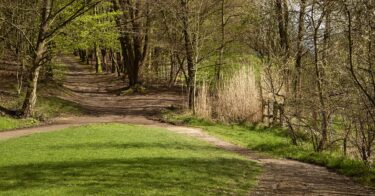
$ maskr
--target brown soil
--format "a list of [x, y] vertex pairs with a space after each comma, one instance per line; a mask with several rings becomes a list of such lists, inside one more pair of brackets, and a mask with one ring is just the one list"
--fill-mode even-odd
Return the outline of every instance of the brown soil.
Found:
[[170, 107], [178, 107], [183, 101], [183, 97], [181, 94], [181, 90], [177, 89], [172, 90], [168, 89], [148, 87], [146, 89], [146, 93], [142, 94], [137, 93], [130, 95], [121, 95], [121, 92], [127, 87], [124, 81], [116, 77], [116, 74], [105, 73], [101, 74], [97, 74], [92, 71], [94, 70], [87, 65], [78, 64], [75, 58], [64, 57], [60, 60], [69, 66], [69, 72], [64, 76], [63, 86], [68, 90], [61, 94], [61, 98], [78, 103], [90, 115], [100, 116], [107, 115], [124, 115], [147, 116], [152, 116], [159, 113], [163, 109]]
[[54, 119], [51, 124], [40, 127], [23, 129], [0, 133], [0, 139], [5, 139], [23, 136], [41, 132], [57, 131], [65, 128], [94, 123], [126, 123], [157, 127], [162, 127], [174, 132], [187, 135], [210, 143], [220, 148], [240, 154], [251, 160], [256, 162], [263, 166], [264, 170], [263, 174], [259, 178], [259, 184], [256, 188], [250, 195], [375, 195], [375, 191], [371, 189], [358, 184], [346, 177], [329, 171], [325, 168], [290, 160], [270, 158], [237, 146], [204, 133], [201, 129], [169, 125], [155, 121], [150, 118], [164, 108], [172, 106], [177, 106], [182, 103], [183, 98], [178, 92], [164, 90], [160, 91], [154, 90], [150, 90], [146, 95], [137, 95], [119, 96], [118, 92], [124, 86], [122, 81], [117, 79], [111, 74], [102, 74], [98, 75], [93, 73], [85, 66], [76, 63], [76, 59], [70, 58], [64, 58], [63, 61], [70, 66], [70, 71], [64, 81], [64, 86], [69, 89], [69, 93], [61, 93], [60, 97], [77, 103], [91, 115], [77, 117], [67, 117]]

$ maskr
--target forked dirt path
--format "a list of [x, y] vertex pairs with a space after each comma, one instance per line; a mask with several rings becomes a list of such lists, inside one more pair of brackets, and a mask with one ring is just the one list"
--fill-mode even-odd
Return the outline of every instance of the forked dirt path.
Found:
[[69, 89], [69, 93], [63, 93], [61, 97], [68, 100], [76, 102], [91, 114], [79, 117], [68, 117], [55, 119], [51, 124], [40, 127], [23, 129], [0, 133], [0, 140], [18, 137], [43, 132], [57, 131], [65, 128], [95, 123], [125, 123], [164, 128], [173, 132], [193, 137], [210, 143], [220, 148], [240, 154], [255, 162], [259, 163], [264, 169], [263, 173], [259, 178], [259, 185], [248, 195], [363, 195], [375, 195], [375, 191], [371, 189], [358, 184], [346, 177], [329, 171], [325, 168], [290, 160], [278, 159], [270, 158], [237, 146], [209, 135], [197, 128], [191, 128], [171, 125], [158, 122], [150, 119], [155, 114], [163, 108], [181, 103], [182, 97], [176, 92], [165, 91], [161, 92], [156, 91], [152, 91], [145, 95], [121, 96], [117, 95], [118, 86], [122, 85], [120, 80], [114, 79], [113, 75], [107, 74], [97, 75], [92, 73], [86, 67], [76, 63], [76, 60], [71, 58], [64, 58], [63, 61], [70, 65], [70, 71], [65, 79], [64, 86]]

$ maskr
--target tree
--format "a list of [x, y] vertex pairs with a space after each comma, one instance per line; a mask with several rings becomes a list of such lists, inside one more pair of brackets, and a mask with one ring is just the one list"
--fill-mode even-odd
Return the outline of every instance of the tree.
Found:
[[188, 78], [187, 82], [188, 86], [188, 102], [189, 108], [194, 110], [194, 105], [195, 93], [194, 95], [195, 89], [195, 77], [196, 71], [194, 59], [194, 54], [192, 42], [190, 35], [189, 16], [189, 9], [187, 0], [181, 0], [181, 6], [182, 14], [181, 18], [183, 26], [182, 25], [182, 30], [184, 37], [185, 50], [186, 54], [188, 69]]
[[[34, 4], [40, 14], [39, 21], [34, 24], [37, 30], [35, 34], [31, 34], [30, 37], [24, 34], [23, 38], [30, 46], [31, 50], [30, 55], [31, 59], [30, 62], [31, 66], [28, 72], [28, 77], [26, 94], [20, 114], [21, 116], [26, 118], [32, 116], [34, 112], [34, 108], [37, 100], [37, 88], [39, 76], [41, 68], [48, 60], [47, 56], [48, 46], [58, 32], [60, 30], [76, 18], [80, 16], [100, 2], [101, 1], [76, 1], [72, 0], [55, 2], [54, 0], [42, 0], [41, 2], [37, 2]], [[17, 24], [10, 24], [17, 27]], [[18, 30], [22, 32], [20, 28]]]
[[56, 38], [57, 49], [67, 52], [74, 50], [78, 50], [82, 62], [89, 64], [89, 57], [95, 57], [95, 69], [98, 73], [102, 72], [106, 65], [110, 65], [106, 62], [107, 58], [108, 49], [112, 49], [113, 53], [120, 51], [119, 43], [118, 39], [119, 33], [116, 28], [115, 18], [116, 14], [112, 8], [112, 2], [103, 1], [92, 9], [81, 16], [65, 27]]
[[122, 53], [127, 71], [128, 75], [129, 83], [129, 87], [137, 91], [137, 86], [141, 83], [139, 79], [140, 71], [144, 65], [148, 53], [149, 47], [150, 32], [151, 24], [150, 9], [150, 5], [149, 1], [138, 0], [134, 1], [126, 0], [112, 0], [115, 11], [121, 11], [118, 15], [117, 21], [117, 25], [120, 32], [120, 40]]

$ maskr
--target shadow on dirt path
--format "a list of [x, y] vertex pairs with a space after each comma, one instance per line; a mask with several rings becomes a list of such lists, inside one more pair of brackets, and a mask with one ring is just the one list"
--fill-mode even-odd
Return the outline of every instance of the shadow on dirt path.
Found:
[[249, 195], [329, 195], [375, 195], [375, 191], [354, 182], [349, 178], [329, 171], [325, 168], [290, 160], [278, 159], [274, 159], [266, 156], [262, 156], [255, 152], [250, 151], [219, 139], [204, 132], [200, 129], [177, 126], [166, 124], [151, 120], [149, 118], [158, 113], [162, 109], [169, 106], [181, 104], [183, 97], [176, 92], [164, 91], [151, 91], [145, 95], [118, 96], [116, 92], [124, 86], [123, 82], [117, 79], [113, 75], [107, 74], [102, 74], [98, 75], [91, 72], [87, 66], [81, 65], [73, 58], [64, 57], [62, 61], [70, 66], [68, 74], [67, 74], [63, 85], [71, 91], [70, 95], [62, 98], [75, 102], [82, 106], [84, 109], [88, 110], [90, 115], [78, 117], [67, 117], [54, 119], [53, 124], [35, 128], [22, 129], [0, 133], [0, 139], [8, 139], [43, 132], [57, 131], [65, 128], [95, 123], [125, 123], [164, 128], [170, 131], [199, 139], [210, 143], [222, 149], [240, 154], [257, 163], [263, 166], [264, 170], [262, 175], [259, 178], [259, 184]]
[[109, 115], [124, 115], [147, 116], [152, 116], [159, 113], [163, 109], [173, 106], [180, 106], [183, 102], [183, 97], [181, 91], [175, 89], [173, 90], [162, 88], [148, 88], [145, 94], [119, 95], [122, 89], [126, 88], [126, 84], [114, 74], [105, 73], [97, 74], [91, 69], [89, 65], [83, 65], [78, 62], [76, 58], [72, 57], [61, 57], [60, 62], [68, 66], [68, 70], [62, 82], [63, 86], [70, 92], [66, 94], [63, 94], [60, 98], [77, 103], [90, 115], [98, 116]]

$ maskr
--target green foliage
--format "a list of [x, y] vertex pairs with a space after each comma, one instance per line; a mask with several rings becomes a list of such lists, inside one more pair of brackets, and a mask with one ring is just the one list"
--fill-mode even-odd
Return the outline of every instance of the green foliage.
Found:
[[66, 27], [56, 38], [56, 44], [58, 49], [62, 51], [70, 52], [73, 50], [78, 48], [83, 49], [90, 49], [94, 48], [96, 43], [103, 48], [113, 48], [118, 51], [120, 46], [118, 40], [118, 29], [116, 28], [115, 17], [118, 13], [109, 11], [112, 4], [111, 2], [107, 2], [105, 1], [98, 5], [96, 8], [89, 12], [78, 18]]
[[0, 195], [11, 195], [97, 195], [116, 195], [120, 194], [129, 195], [248, 195], [255, 183], [255, 177], [259, 172], [259, 166], [241, 157], [188, 137], [160, 129], [137, 126], [113, 124], [95, 125], [73, 128], [58, 132], [38, 134], [27, 137], [0, 142], [0, 153], [2, 157], [0, 161]]
[[37, 125], [39, 123], [37, 120], [33, 119], [16, 119], [8, 117], [0, 117], [0, 132], [3, 131], [14, 129], [21, 128], [29, 127]]
[[263, 153], [271, 156], [291, 159], [314, 164], [326, 167], [344, 175], [352, 177], [360, 182], [368, 185], [375, 186], [375, 169], [374, 165], [369, 167], [359, 160], [355, 160], [347, 158], [336, 152], [315, 153], [310, 143], [305, 142], [299, 146], [296, 146], [292, 144], [288, 135], [285, 131], [279, 128], [265, 128], [260, 125], [256, 126], [246, 125], [230, 125], [220, 124], [196, 118], [189, 114], [181, 114], [167, 113], [163, 116], [166, 121], [174, 123], [184, 124], [201, 128], [208, 133], [246, 148]]

